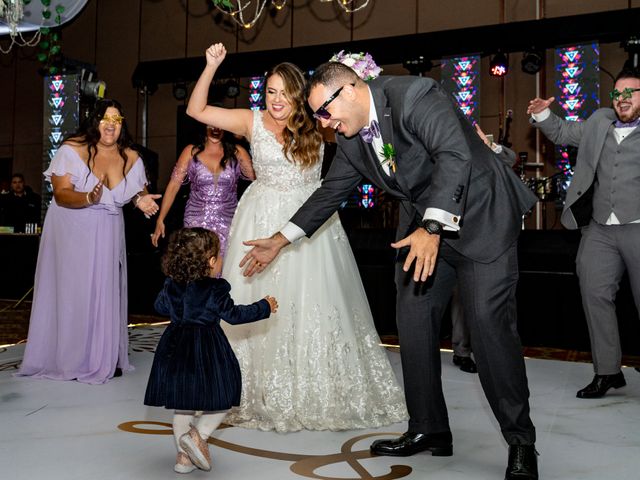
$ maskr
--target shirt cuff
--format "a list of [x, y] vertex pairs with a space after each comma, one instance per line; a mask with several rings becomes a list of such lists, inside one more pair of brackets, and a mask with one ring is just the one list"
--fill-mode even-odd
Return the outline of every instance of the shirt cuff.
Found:
[[545, 120], [550, 116], [551, 112], [549, 108], [547, 108], [537, 114], [531, 114], [532, 119], [537, 122], [541, 122]]
[[306, 236], [306, 233], [299, 227], [292, 222], [288, 222], [281, 230], [280, 232], [291, 244], [298, 240]]
[[447, 211], [436, 208], [427, 208], [424, 215], [423, 220], [435, 220], [442, 224], [444, 230], [453, 231], [458, 231], [460, 228], [459, 224], [461, 217], [457, 215], [454, 215]]

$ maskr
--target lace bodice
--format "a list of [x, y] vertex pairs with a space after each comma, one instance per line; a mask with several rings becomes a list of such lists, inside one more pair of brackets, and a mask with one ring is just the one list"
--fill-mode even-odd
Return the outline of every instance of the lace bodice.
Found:
[[[303, 169], [286, 158], [283, 152], [283, 148], [273, 133], [264, 127], [261, 111], [254, 111], [251, 145], [252, 160], [257, 183], [266, 185], [279, 190], [286, 191], [295, 188], [316, 188], [320, 185], [321, 161], [311, 167]], [[320, 155], [322, 159], [323, 147], [321, 147]]]

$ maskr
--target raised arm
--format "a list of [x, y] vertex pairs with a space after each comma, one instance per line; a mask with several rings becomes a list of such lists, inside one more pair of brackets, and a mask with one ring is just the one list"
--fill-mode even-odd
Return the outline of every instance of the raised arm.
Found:
[[207, 64], [195, 86], [188, 103], [187, 110], [188, 115], [202, 123], [223, 129], [235, 134], [250, 138], [253, 111], [246, 109], [229, 109], [207, 105], [208, 94], [211, 83], [218, 68], [226, 56], [226, 50], [223, 44], [219, 43], [210, 46], [206, 51], [205, 55]]
[[579, 146], [584, 130], [585, 122], [576, 122], [563, 120], [552, 112], [549, 108], [551, 104], [555, 99], [553, 96], [547, 99], [536, 98], [530, 101], [526, 112], [532, 117], [531, 122], [534, 127], [539, 129], [549, 140], [555, 144]]
[[178, 192], [186, 175], [188, 166], [191, 156], [193, 145], [187, 145], [183, 150], [177, 161], [164, 194], [157, 220], [155, 230], [151, 237], [152, 244], [156, 247], [158, 246], [158, 239], [165, 236], [165, 226], [164, 221], [170, 210]]
[[236, 155], [240, 168], [243, 177], [248, 180], [254, 181], [256, 178], [255, 172], [253, 168], [252, 160], [248, 152], [244, 148], [239, 145], [237, 145]]

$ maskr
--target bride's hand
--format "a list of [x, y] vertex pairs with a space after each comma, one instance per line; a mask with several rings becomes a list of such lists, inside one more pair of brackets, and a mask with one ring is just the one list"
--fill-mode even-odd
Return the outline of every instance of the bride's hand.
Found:
[[217, 68], [224, 60], [226, 56], [226, 49], [222, 43], [217, 43], [210, 46], [206, 51], [206, 57], [207, 65]]

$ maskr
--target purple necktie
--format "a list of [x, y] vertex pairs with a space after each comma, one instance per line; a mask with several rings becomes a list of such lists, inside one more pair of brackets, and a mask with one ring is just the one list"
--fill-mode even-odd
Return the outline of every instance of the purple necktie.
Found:
[[639, 125], [640, 125], [640, 117], [628, 123], [625, 123], [620, 120], [616, 120], [614, 124], [615, 128], [628, 128], [635, 127]]
[[362, 128], [359, 133], [365, 143], [372, 143], [374, 137], [379, 138], [380, 136], [380, 130], [378, 122], [375, 120], [371, 120], [370, 126]]

